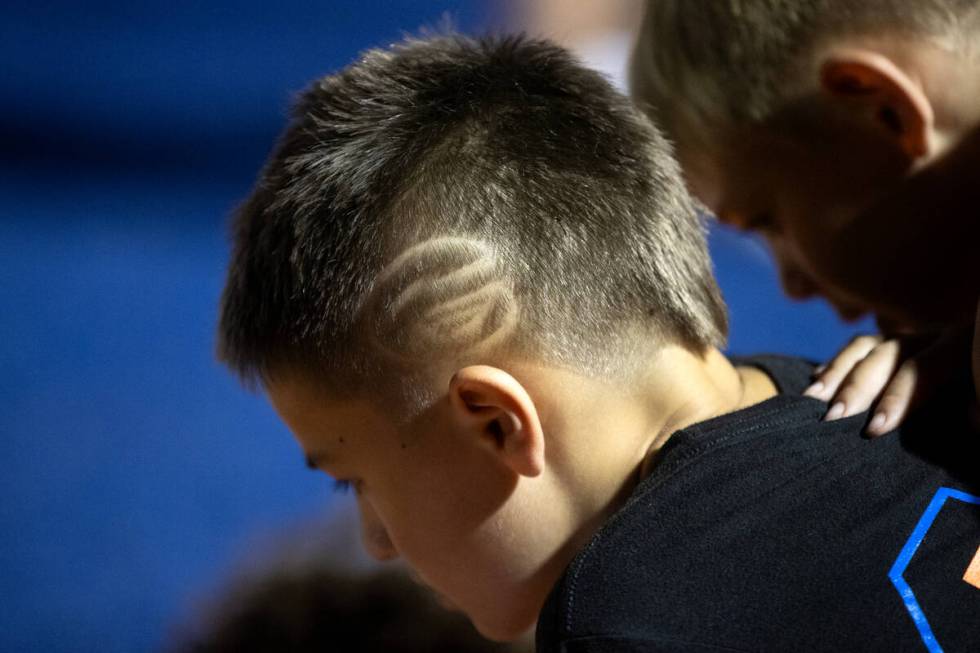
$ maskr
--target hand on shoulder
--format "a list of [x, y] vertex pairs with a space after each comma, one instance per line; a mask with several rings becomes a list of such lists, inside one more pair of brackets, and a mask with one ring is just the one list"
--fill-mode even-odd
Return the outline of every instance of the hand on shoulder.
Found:
[[865, 431], [872, 438], [893, 430], [902, 424], [911, 410], [935, 395], [961, 362], [970, 340], [968, 332], [960, 327], [932, 336], [902, 336], [890, 338], [874, 335], [865, 335], [854, 338], [828, 363], [817, 370], [814, 382], [803, 394], [831, 403], [825, 419], [834, 420], [873, 410]]

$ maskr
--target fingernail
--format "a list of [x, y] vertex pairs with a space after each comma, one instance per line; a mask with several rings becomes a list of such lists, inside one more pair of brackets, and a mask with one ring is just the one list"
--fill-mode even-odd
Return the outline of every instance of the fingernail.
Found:
[[835, 420], [843, 416], [845, 409], [845, 404], [842, 402], [835, 402], [828, 411], [824, 419], [828, 421]]
[[804, 395], [817, 398], [824, 388], [824, 385], [822, 381], [816, 381], [807, 388], [803, 393]]
[[887, 414], [880, 412], [875, 414], [867, 428], [868, 432], [875, 435], [879, 435], [884, 433], [885, 427], [887, 420]]
[[823, 373], [823, 372], [826, 368], [826, 365], [820, 365], [815, 368], [814, 367], [813, 374], [814, 376], [818, 376]]

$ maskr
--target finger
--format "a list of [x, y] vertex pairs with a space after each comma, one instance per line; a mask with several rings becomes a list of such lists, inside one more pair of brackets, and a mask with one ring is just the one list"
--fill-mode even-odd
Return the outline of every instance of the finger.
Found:
[[898, 368], [901, 360], [901, 344], [895, 340], [889, 340], [878, 345], [862, 360], [856, 364], [841, 384], [840, 388], [835, 394], [825, 419], [830, 420], [848, 417], [867, 410], [886, 387]]
[[869, 435], [876, 436], [895, 429], [903, 422], [907, 414], [936, 393], [943, 385], [957, 367], [957, 363], [967, 345], [964, 331], [955, 329], [948, 332], [902, 365], [880, 399], [866, 430]]
[[815, 382], [804, 391], [805, 395], [826, 401], [833, 397], [840, 385], [856, 364], [862, 360], [881, 342], [881, 338], [877, 336], [860, 336], [854, 339], [831, 360]]
[[893, 430], [901, 424], [908, 413], [915, 405], [917, 397], [915, 390], [919, 378], [917, 361], [913, 359], [903, 364], [890, 382], [875, 407], [874, 414], [866, 429], [866, 433], [873, 438]]

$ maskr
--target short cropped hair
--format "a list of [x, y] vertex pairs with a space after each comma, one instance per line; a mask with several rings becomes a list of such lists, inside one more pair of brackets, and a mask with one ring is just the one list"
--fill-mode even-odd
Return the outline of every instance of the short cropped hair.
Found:
[[628, 364], [637, 328], [646, 342], [676, 342], [697, 351], [725, 342], [727, 315], [711, 270], [701, 221], [685, 189], [668, 144], [651, 123], [600, 75], [582, 66], [557, 45], [520, 36], [482, 38], [442, 35], [369, 51], [349, 67], [317, 81], [300, 96], [291, 121], [233, 222], [233, 250], [221, 305], [218, 356], [247, 382], [299, 368], [342, 388], [361, 387], [394, 362], [411, 369], [441, 359], [473, 359], [503, 351], [598, 374]]
[[923, 39], [966, 57], [977, 58], [980, 46], [980, 4], [975, 0], [649, 0], [630, 68], [630, 83], [634, 97], [666, 123], [671, 123], [679, 101], [684, 103], [684, 110], [708, 124], [735, 124], [764, 121], [774, 113], [799, 79], [806, 79], [806, 59], [821, 42], [838, 37], [896, 34]]

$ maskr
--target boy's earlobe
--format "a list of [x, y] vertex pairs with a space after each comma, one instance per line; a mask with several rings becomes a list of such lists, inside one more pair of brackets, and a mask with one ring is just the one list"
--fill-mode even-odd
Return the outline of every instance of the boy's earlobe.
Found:
[[931, 138], [934, 125], [934, 115], [931, 103], [920, 85], [885, 56], [869, 50], [843, 49], [828, 53], [823, 60], [820, 69], [821, 90], [836, 100], [848, 103], [852, 108], [867, 115], [868, 120], [891, 136], [912, 162], [932, 152]]
[[463, 430], [475, 434], [483, 444], [490, 447], [502, 458], [503, 462], [521, 476], [533, 477], [541, 474], [544, 468], [544, 436], [536, 406], [523, 386], [507, 372], [490, 366], [476, 365], [463, 368], [456, 373], [450, 382], [449, 398], [453, 413]]

